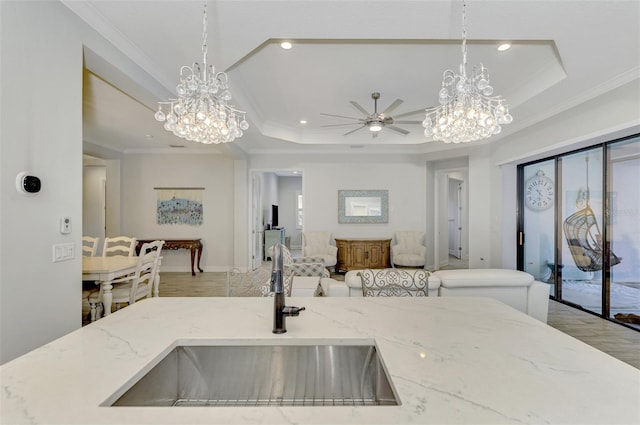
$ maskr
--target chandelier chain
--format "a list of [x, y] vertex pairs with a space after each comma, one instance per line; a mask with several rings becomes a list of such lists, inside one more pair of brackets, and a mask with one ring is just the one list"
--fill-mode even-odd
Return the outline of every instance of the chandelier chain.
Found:
[[467, 59], [467, 41], [466, 18], [466, 1], [463, 0], [462, 7], [462, 48], [463, 60], [461, 73], [466, 77]]
[[203, 61], [204, 68], [206, 69], [207, 59], [208, 48], [207, 41], [208, 35], [207, 28], [208, 24], [207, 17], [207, 1], [205, 0], [204, 2], [203, 25], [203, 31], [202, 35], [203, 41], [202, 47]]

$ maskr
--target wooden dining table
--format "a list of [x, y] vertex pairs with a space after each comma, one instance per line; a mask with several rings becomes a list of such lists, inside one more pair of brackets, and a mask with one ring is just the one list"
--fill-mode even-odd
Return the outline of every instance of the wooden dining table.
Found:
[[91, 257], [87, 256], [82, 258], [82, 281], [95, 281], [101, 286], [104, 309], [105, 316], [111, 314], [112, 294], [112, 281], [118, 278], [135, 272], [138, 260], [137, 256], [129, 257], [122, 256], [100, 257]]

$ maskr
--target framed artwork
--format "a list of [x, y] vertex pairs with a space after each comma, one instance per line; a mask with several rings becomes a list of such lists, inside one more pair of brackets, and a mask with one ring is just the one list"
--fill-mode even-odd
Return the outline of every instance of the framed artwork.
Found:
[[205, 188], [154, 188], [157, 192], [157, 224], [161, 225], [184, 224], [194, 226], [199, 226], [203, 224], [203, 209], [202, 192]]

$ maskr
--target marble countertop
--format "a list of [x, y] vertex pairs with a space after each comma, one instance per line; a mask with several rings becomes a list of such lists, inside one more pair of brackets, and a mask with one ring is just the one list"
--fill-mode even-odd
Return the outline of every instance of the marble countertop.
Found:
[[[497, 301], [483, 298], [435, 297], [431, 298], [287, 298], [287, 305], [306, 306], [299, 317], [287, 318], [288, 333], [277, 335], [271, 333], [273, 298], [153, 298], [133, 305], [0, 366], [1, 401], [0, 424], [116, 424], [272, 424], [529, 423], [640, 423], [640, 371]], [[374, 339], [401, 401], [401, 406], [271, 407], [99, 407], [102, 403], [126, 383], [141, 376], [145, 366], [172, 347], [182, 343], [206, 343], [221, 344], [250, 339], [266, 343], [303, 340], [310, 342], [363, 339]]]

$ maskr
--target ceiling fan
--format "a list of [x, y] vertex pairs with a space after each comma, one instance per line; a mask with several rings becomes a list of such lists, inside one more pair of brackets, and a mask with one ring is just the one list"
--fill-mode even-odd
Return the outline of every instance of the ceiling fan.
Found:
[[380, 92], [375, 92], [370, 95], [374, 101], [374, 110], [372, 114], [366, 110], [356, 101], [349, 101], [353, 106], [364, 115], [364, 118], [357, 118], [325, 113], [319, 115], [354, 120], [356, 122], [342, 124], [326, 125], [321, 127], [333, 127], [359, 125], [358, 128], [351, 130], [344, 134], [345, 136], [367, 127], [372, 133], [372, 137], [377, 137], [378, 133], [384, 128], [406, 135], [410, 133], [409, 131], [392, 124], [421, 124], [423, 121], [404, 120], [398, 121], [397, 118], [413, 115], [424, 112], [426, 108], [400, 114], [393, 117], [388, 115], [394, 110], [404, 101], [398, 98], [382, 112], [378, 113], [377, 102], [380, 97]]

